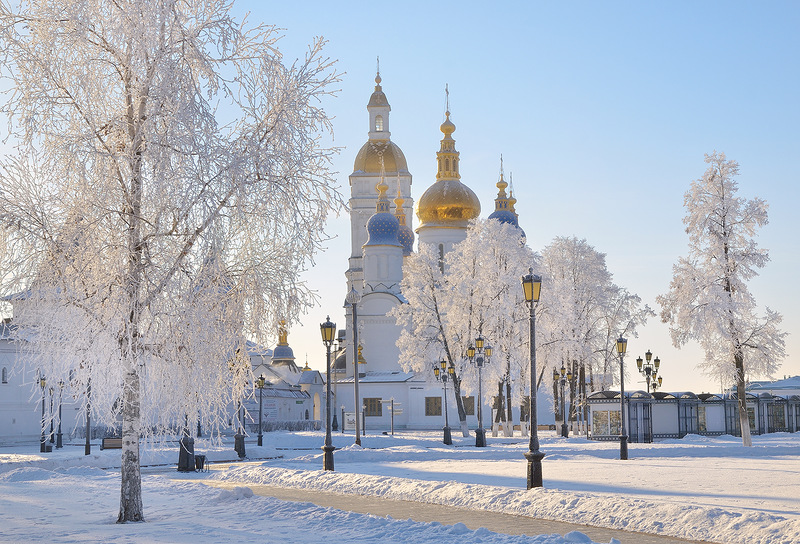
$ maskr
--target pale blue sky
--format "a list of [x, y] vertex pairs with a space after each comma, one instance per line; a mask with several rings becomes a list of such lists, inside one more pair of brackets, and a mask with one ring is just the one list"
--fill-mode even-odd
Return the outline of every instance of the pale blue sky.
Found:
[[[415, 201], [433, 181], [444, 108], [444, 85], [449, 84], [457, 147], [461, 154], [462, 179], [481, 197], [484, 217], [492, 211], [501, 152], [514, 181], [521, 225], [538, 251], [558, 235], [577, 235], [604, 252], [616, 282], [636, 293], [656, 310], [655, 296], [667, 290], [673, 262], [686, 253], [687, 239], [682, 226], [684, 192], [705, 170], [703, 155], [719, 149], [741, 164], [740, 196], [765, 198], [770, 204], [770, 224], [762, 231], [758, 242], [771, 251], [772, 261], [751, 287], [759, 302], [784, 314], [790, 356], [778, 374], [800, 374], [800, 301], [795, 274], [799, 267], [797, 161], [800, 156], [798, 89], [800, 85], [800, 4], [793, 2], [747, 3], [741, 2], [505, 2], [296, 2], [252, 2], [238, 4], [253, 18], [287, 29], [282, 48], [289, 60], [301, 55], [313, 36], [322, 35], [330, 41], [326, 51], [344, 73], [340, 95], [325, 104], [334, 117], [335, 144], [344, 148], [335, 165], [345, 195], [356, 152], [368, 137], [366, 104], [373, 89], [376, 56], [380, 56], [383, 87], [391, 105], [391, 138], [404, 150], [412, 176]], [[327, 314], [342, 326], [349, 238], [348, 218], [344, 216], [330, 223], [330, 232], [338, 236], [305, 277], [322, 293], [322, 305], [310, 312], [289, 336], [299, 362], [324, 369], [324, 353], [317, 327]], [[701, 354], [699, 348], [672, 349], [666, 327], [653, 318], [629, 344], [629, 376], [635, 381], [633, 360], [648, 349], [661, 357], [665, 390], [718, 390], [720, 386], [693, 369]]]

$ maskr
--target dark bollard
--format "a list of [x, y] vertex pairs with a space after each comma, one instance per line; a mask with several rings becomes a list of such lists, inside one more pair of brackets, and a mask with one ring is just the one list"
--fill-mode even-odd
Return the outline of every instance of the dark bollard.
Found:
[[191, 472], [195, 471], [194, 440], [194, 439], [188, 436], [183, 436], [179, 442], [180, 446], [178, 466], [177, 470], [180, 472]]
[[476, 429], [475, 434], [476, 432], [476, 447], [486, 447], [486, 444], [485, 429], [481, 428], [480, 429]]
[[245, 442], [244, 443], [245, 435], [237, 433], [234, 437], [235, 439], [234, 449], [238, 455], [239, 459], [243, 459], [246, 457]]

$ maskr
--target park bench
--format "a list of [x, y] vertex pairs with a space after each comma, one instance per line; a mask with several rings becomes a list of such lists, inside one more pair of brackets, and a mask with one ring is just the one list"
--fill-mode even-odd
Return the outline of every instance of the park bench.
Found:
[[106, 449], [122, 449], [122, 437], [104, 437], [102, 439], [100, 448], [101, 450]]

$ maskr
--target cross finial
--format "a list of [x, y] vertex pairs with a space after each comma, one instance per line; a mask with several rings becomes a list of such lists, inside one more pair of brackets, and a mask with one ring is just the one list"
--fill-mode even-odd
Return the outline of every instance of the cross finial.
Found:
[[379, 56], [376, 57], [377, 61], [377, 75], [380, 75], [380, 65]]
[[449, 87], [447, 83], [446, 85], [446, 90], [445, 88], [446, 94], [446, 111], [449, 115]]

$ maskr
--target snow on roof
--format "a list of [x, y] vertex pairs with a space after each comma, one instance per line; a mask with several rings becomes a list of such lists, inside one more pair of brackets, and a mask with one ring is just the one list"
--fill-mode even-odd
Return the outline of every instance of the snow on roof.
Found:
[[[395, 383], [406, 382], [414, 378], [414, 372], [408, 372], [393, 371], [389, 372], [369, 372], [364, 376], [359, 377], [359, 383]], [[353, 376], [338, 381], [338, 383], [353, 383]]]
[[793, 390], [800, 389], [800, 376], [790, 376], [792, 377], [787, 377], [781, 380], [771, 381], [759, 381], [751, 382], [747, 389], [750, 390]]

